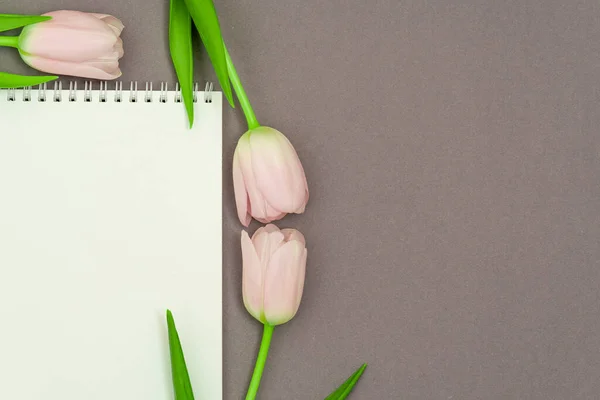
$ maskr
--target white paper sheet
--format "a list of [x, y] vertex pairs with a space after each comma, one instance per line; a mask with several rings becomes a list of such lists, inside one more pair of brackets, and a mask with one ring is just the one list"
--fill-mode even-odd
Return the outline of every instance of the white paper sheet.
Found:
[[170, 91], [166, 103], [159, 102], [159, 93], [154, 91], [151, 103], [145, 103], [143, 90], [138, 95], [138, 102], [131, 104], [127, 90], [121, 103], [114, 102], [114, 93], [109, 91], [106, 102], [101, 104], [95, 91], [91, 102], [83, 102], [83, 91], [77, 92], [77, 102], [68, 102], [69, 92], [62, 91], [62, 102], [53, 102], [53, 90], [48, 90], [46, 101], [41, 103], [35, 90], [29, 102], [23, 102], [23, 91], [17, 89], [15, 101], [7, 101], [7, 91], [0, 90], [0, 399], [29, 400], [164, 400], [173, 398], [165, 317], [166, 308], [173, 310], [197, 398], [204, 400], [222, 400], [221, 170], [222, 104], [220, 93], [213, 93], [213, 103], [205, 103], [200, 92], [194, 129], [188, 130], [183, 105], [175, 103]]

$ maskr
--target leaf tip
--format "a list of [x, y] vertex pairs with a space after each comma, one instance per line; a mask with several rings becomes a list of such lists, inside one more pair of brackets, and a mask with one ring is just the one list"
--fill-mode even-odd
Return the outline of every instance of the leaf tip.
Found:
[[231, 90], [231, 88], [230, 86], [228, 91], [226, 88], [223, 88], [223, 92], [228, 101], [229, 104], [231, 108], [235, 109], [235, 106], [233, 98], [233, 94]]
[[194, 119], [194, 105], [188, 101], [187, 101], [185, 105], [186, 110], [188, 118], [189, 127], [190, 129], [193, 127]]
[[358, 380], [364, 372], [366, 369], [368, 365], [367, 363], [363, 363], [359, 369], [358, 369], [356, 373], [357, 379]]

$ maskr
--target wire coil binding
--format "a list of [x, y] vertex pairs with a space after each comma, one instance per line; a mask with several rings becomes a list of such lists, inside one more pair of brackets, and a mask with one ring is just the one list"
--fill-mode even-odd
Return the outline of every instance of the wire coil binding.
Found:
[[[145, 82], [144, 89], [138, 90], [138, 81], [130, 81], [128, 89], [123, 90], [123, 81], [116, 81], [110, 89], [108, 81], [100, 81], [95, 89], [94, 81], [84, 81], [83, 91], [79, 90], [77, 81], [69, 81], [68, 90], [63, 91], [63, 83], [56, 80], [50, 88], [47, 83], [40, 84], [35, 89], [30, 86], [17, 89], [5, 89], [7, 101], [17, 101], [17, 93], [23, 102], [31, 102], [37, 99], [38, 102], [45, 102], [49, 100], [56, 102], [68, 101], [75, 102], [82, 100], [86, 102], [97, 101], [103, 103], [108, 102], [110, 91], [114, 102], [123, 102], [126, 98], [128, 102], [134, 103], [141, 101], [148, 103], [156, 102], [167, 103], [171, 100], [176, 103], [181, 103], [183, 100], [180, 85], [176, 82], [174, 91], [169, 91], [168, 82], [160, 82], [160, 90], [154, 91], [152, 82]], [[193, 85], [193, 102], [197, 103], [201, 94], [204, 103], [212, 103], [213, 97], [213, 82], [207, 82], [202, 93], [198, 82]], [[34, 89], [38, 94], [34, 97]]]

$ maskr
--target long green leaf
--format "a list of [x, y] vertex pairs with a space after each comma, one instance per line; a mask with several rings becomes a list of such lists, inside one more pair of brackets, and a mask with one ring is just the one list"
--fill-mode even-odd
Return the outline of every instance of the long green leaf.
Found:
[[193, 392], [182, 348], [171, 310], [167, 310], [167, 320], [169, 340], [172, 374], [173, 387], [174, 387], [175, 400], [193, 400], [194, 398]]
[[57, 76], [26, 76], [0, 72], [0, 88], [15, 88], [22, 87], [33, 86], [48, 82], [54, 80], [58, 78]]
[[234, 106], [232, 91], [225, 58], [224, 44], [217, 14], [212, 0], [185, 0], [187, 7], [209, 56], [224, 94], [232, 108]]
[[181, 88], [183, 100], [189, 120], [190, 128], [193, 126], [194, 118], [193, 89], [193, 64], [192, 41], [192, 23], [191, 18], [184, 0], [170, 0], [169, 36], [170, 52], [173, 63]]
[[50, 16], [42, 16], [22, 15], [4, 14], [0, 14], [0, 32], [2, 32], [22, 27], [28, 25], [45, 21], [52, 19]]
[[368, 364], [363, 364], [360, 368], [355, 371], [348, 379], [333, 392], [324, 399], [326, 400], [342, 400], [346, 399], [362, 375]]

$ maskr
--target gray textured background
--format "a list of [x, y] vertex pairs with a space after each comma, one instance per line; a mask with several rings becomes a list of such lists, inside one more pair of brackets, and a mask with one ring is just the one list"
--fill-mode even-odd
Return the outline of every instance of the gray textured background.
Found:
[[[289, 324], [277, 329], [261, 390], [261, 400], [321, 399], [364, 360], [371, 364], [351, 399], [600, 399], [600, 325], [598, 289], [600, 282], [600, 164], [599, 157], [600, 7], [597, 1], [527, 0], [331, 1], [216, 0], [227, 42], [260, 121], [286, 133], [297, 148], [306, 168], [312, 197], [305, 215], [286, 218], [280, 225], [300, 228], [308, 238], [309, 262], [305, 296], [298, 316]], [[0, 0], [2, 13], [38, 13], [65, 8], [116, 14], [126, 23], [123, 80], [175, 81], [166, 49], [167, 0]], [[244, 311], [240, 295], [239, 225], [235, 212], [229, 162], [224, 167], [224, 289], [225, 399], [240, 399], [245, 391], [260, 337], [259, 325]], [[241, 111], [224, 110], [224, 157], [230, 161], [236, 141], [245, 128]], [[24, 73], [12, 51], [1, 50], [1, 68]], [[213, 77], [207, 58], [197, 67], [204, 80]]]

